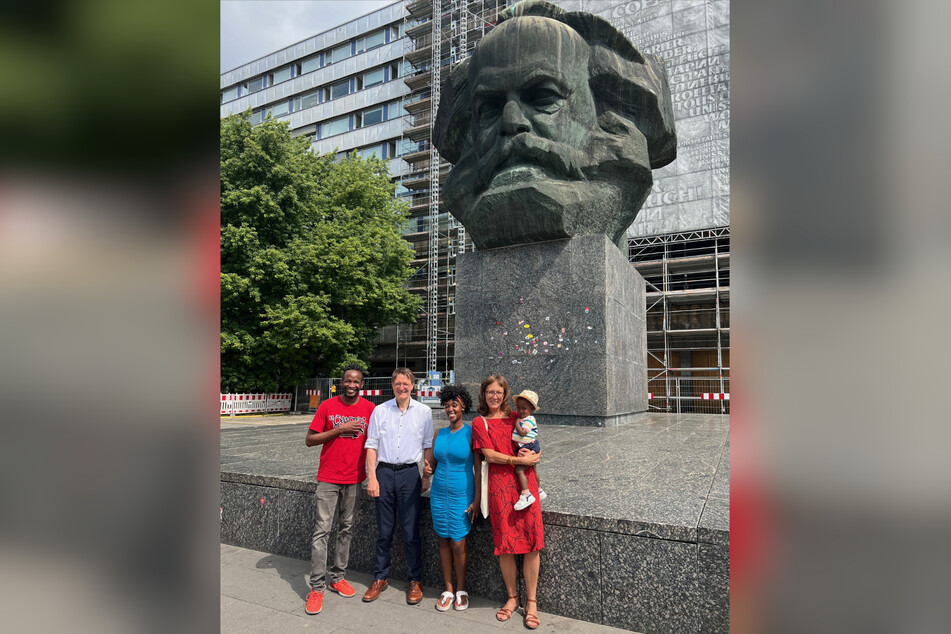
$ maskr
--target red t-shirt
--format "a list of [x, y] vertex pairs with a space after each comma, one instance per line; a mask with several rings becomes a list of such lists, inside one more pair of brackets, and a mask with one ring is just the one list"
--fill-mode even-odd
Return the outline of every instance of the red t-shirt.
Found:
[[326, 400], [320, 404], [309, 429], [318, 432], [326, 431], [343, 424], [354, 418], [360, 419], [362, 431], [356, 436], [340, 435], [322, 445], [317, 476], [318, 481], [336, 484], [354, 484], [362, 482], [367, 477], [365, 464], [366, 452], [365, 446], [366, 432], [370, 417], [375, 405], [360, 397], [354, 405], [346, 406], [339, 396]]

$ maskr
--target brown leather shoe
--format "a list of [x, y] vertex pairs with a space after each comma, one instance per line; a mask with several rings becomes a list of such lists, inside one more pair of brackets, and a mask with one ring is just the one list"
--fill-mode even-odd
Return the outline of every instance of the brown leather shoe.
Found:
[[413, 605], [420, 603], [423, 597], [420, 581], [409, 581], [409, 588], [407, 594], [407, 603]]
[[387, 580], [383, 579], [375, 579], [362, 598], [364, 602], [370, 602], [376, 600], [380, 594], [388, 585]]

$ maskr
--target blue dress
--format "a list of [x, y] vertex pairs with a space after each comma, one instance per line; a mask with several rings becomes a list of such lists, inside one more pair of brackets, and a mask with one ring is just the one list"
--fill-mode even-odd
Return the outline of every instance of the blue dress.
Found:
[[471, 447], [472, 427], [465, 424], [454, 433], [447, 427], [439, 430], [433, 446], [434, 456], [437, 462], [431, 486], [430, 503], [434, 529], [438, 536], [458, 541], [466, 537], [470, 530], [470, 517], [464, 512], [473, 501], [475, 481], [473, 470], [473, 455]]

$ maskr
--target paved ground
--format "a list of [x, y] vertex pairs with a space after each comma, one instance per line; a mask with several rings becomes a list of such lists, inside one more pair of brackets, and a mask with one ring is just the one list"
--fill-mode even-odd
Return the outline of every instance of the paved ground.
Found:
[[[404, 633], [413, 634], [454, 632], [489, 633], [524, 631], [521, 609], [506, 623], [499, 623], [494, 616], [499, 605], [476, 597], [472, 597], [470, 608], [464, 611], [438, 612], [433, 605], [441, 590], [424, 586], [424, 600], [416, 606], [407, 605], [405, 599], [406, 582], [392, 582], [376, 602], [363, 603], [361, 598], [372, 578], [369, 574], [348, 572], [348, 579], [357, 591], [357, 596], [347, 599], [331, 592], [325, 594], [323, 611], [314, 617], [304, 613], [304, 603], [308, 588], [305, 575], [309, 574], [309, 562], [302, 561], [222, 544], [220, 548], [221, 562], [221, 632], [238, 634], [254, 634], [308, 632], [345, 632]], [[547, 614], [542, 609], [539, 613], [541, 624], [537, 632], [617, 633], [623, 630]]]
[[267, 415], [225, 416], [220, 417], [221, 425], [221, 429], [228, 429], [245, 428], [264, 425], [283, 425], [299, 423], [310, 423], [313, 418], [313, 414], [306, 414], [302, 415], [294, 414], [281, 414], [279, 415]]

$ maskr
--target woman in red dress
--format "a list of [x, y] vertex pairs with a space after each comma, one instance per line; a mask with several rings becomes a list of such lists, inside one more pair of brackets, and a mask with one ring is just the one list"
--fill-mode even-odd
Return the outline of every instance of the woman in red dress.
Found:
[[[500, 567], [509, 598], [497, 614], [498, 621], [507, 621], [518, 607], [516, 588], [516, 554], [523, 554], [523, 573], [526, 585], [527, 599], [524, 611], [524, 625], [530, 629], [538, 628], [536, 596], [539, 571], [539, 552], [545, 545], [540, 505], [536, 504], [516, 512], [513, 507], [519, 497], [520, 491], [514, 467], [518, 465], [535, 466], [539, 459], [539, 454], [523, 449], [516, 456], [511, 436], [516, 418], [509, 405], [510, 389], [504, 377], [494, 374], [483, 381], [480, 389], [478, 411], [482, 416], [476, 418], [472, 426], [473, 449], [481, 453], [489, 464], [488, 497], [494, 544], [494, 554], [499, 556]], [[538, 485], [533, 469], [526, 472], [531, 492], [538, 498]]]

